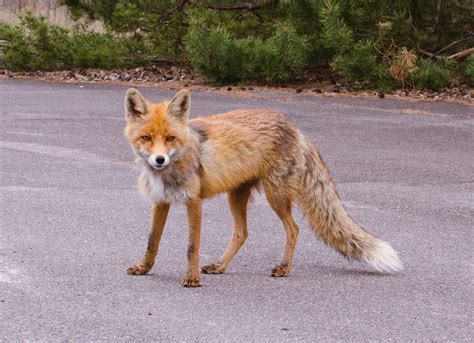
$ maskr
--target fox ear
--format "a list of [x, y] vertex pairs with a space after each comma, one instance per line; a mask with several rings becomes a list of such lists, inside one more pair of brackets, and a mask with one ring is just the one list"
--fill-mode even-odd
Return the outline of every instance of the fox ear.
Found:
[[189, 116], [189, 111], [190, 107], [191, 97], [189, 90], [185, 89], [177, 93], [170, 101], [168, 105], [167, 111], [167, 115], [174, 117], [178, 119], [184, 123], [186, 122]]
[[125, 107], [125, 115], [127, 120], [134, 118], [139, 117], [147, 112], [148, 108], [148, 103], [138, 90], [134, 89], [135, 88], [131, 88], [127, 90], [124, 103]]

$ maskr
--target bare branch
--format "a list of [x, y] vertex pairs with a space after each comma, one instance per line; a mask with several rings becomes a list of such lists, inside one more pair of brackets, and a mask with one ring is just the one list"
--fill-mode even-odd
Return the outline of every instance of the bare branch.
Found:
[[244, 10], [253, 11], [265, 7], [278, 4], [279, 0], [266, 0], [268, 1], [256, 2], [251, 2], [231, 4], [212, 4], [205, 6], [209, 9], [226, 11], [224, 10]]
[[470, 48], [465, 50], [464, 50], [457, 53], [453, 54], [448, 57], [450, 59], [454, 59], [458, 60], [463, 59], [470, 56], [470, 55], [474, 54], [474, 48]]
[[[427, 51], [423, 49], [419, 48], [419, 50], [418, 48], [419, 52], [428, 57], [433, 58], [434, 58], [434, 54]], [[437, 58], [440, 58], [438, 55]]]
[[434, 53], [432, 57], [436, 57], [437, 56], [444, 51], [458, 44], [467, 40], [469, 40], [474, 39], [474, 34], [470, 34], [469, 36], [459, 40], [455, 41], [444, 47], [435, 53]]
[[[464, 50], [446, 57], [449, 59], [454, 59], [458, 60], [463, 59], [471, 55], [472, 54], [474, 54], [474, 48], [471, 48]], [[419, 49], [420, 52], [425, 55], [431, 58], [434, 58], [439, 59], [443, 57], [438, 55], [436, 55], [425, 50], [421, 49]]]
[[161, 25], [165, 23], [170, 20], [171, 17], [175, 12], [180, 11], [181, 11], [186, 4], [191, 1], [185, 0], [178, 0], [178, 2], [175, 8], [174, 8], [170, 11], [169, 12], [167, 11], [162, 15], [160, 20], [158, 21], [158, 25]]

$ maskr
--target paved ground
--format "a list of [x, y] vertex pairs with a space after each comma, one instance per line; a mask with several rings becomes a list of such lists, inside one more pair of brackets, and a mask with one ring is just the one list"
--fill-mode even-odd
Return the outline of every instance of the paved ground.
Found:
[[[181, 287], [179, 281], [184, 272], [187, 228], [184, 207], [172, 208], [157, 262], [151, 276], [126, 276], [125, 269], [136, 262], [145, 250], [150, 210], [135, 188], [136, 171], [122, 131], [124, 126], [122, 104], [125, 86], [49, 84], [25, 81], [0, 81], [1, 130], [0, 341], [49, 340], [270, 341], [300, 341], [435, 340], [472, 341], [474, 182], [474, 107], [456, 104], [339, 98], [329, 98], [260, 93], [261, 98], [240, 98], [209, 93], [193, 92], [192, 116], [242, 108], [268, 107], [282, 110], [318, 145], [331, 170], [347, 209], [355, 219], [373, 233], [390, 242], [400, 253], [406, 268], [400, 275], [380, 276], [361, 263], [348, 262], [316, 240], [298, 213], [301, 232], [291, 278], [276, 279], [269, 276], [282, 251], [284, 234], [282, 227], [261, 196], [257, 197], [250, 213], [250, 238], [225, 275], [202, 277], [203, 288], [191, 289]], [[205, 204], [201, 263], [214, 262], [224, 249], [230, 232], [230, 216], [223, 197], [217, 197]], [[148, 88], [142, 92], [153, 99], [171, 98], [173, 91]]]

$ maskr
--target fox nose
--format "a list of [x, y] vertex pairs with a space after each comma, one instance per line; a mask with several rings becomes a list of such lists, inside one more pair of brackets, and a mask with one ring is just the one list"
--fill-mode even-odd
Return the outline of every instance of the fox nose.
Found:
[[155, 159], [156, 163], [159, 165], [163, 164], [165, 161], [165, 157], [160, 155], [158, 155]]

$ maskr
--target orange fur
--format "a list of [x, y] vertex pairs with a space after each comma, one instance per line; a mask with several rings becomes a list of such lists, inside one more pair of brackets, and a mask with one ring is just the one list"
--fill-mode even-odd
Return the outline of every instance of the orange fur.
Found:
[[[201, 268], [204, 273], [223, 273], [247, 237], [246, 211], [251, 190], [261, 184], [271, 206], [282, 221], [286, 232], [286, 242], [282, 260], [272, 271], [272, 276], [286, 276], [290, 271], [298, 232], [298, 228], [291, 214], [292, 204], [296, 201], [301, 205], [315, 233], [331, 246], [348, 258], [364, 259], [381, 271], [396, 271], [403, 268], [395, 251], [386, 243], [374, 237], [353, 222], [343, 207], [329, 173], [316, 148], [279, 112], [268, 110], [239, 110], [213, 116], [188, 120], [190, 101], [189, 91], [181, 91], [168, 103], [152, 104], [145, 100], [137, 90], [129, 89], [125, 101], [127, 124], [125, 133], [143, 168], [139, 183], [142, 190], [154, 204], [154, 214], [149, 246], [143, 261], [128, 270], [129, 274], [143, 274], [149, 271], [153, 263], [159, 241], [170, 203], [181, 202], [186, 203], [189, 219], [188, 270], [182, 284], [186, 286], [199, 286], [198, 259], [202, 200], [219, 193], [227, 192], [234, 223], [234, 230], [226, 251], [218, 262]], [[164, 166], [156, 163], [161, 158], [170, 162]]]

